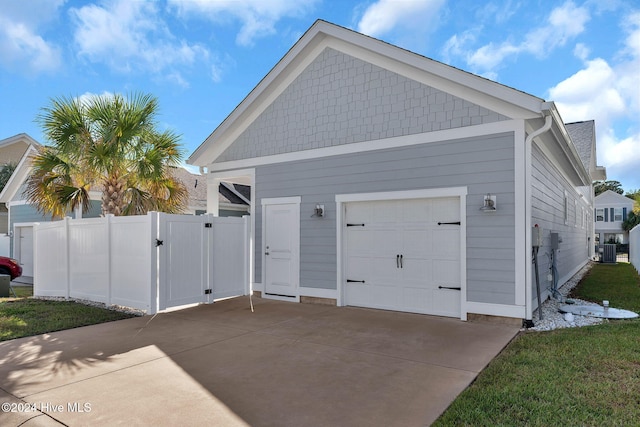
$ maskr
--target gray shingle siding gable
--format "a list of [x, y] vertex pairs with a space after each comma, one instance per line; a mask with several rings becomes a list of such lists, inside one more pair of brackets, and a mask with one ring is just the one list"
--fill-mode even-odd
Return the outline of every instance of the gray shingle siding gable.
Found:
[[327, 47], [243, 133], [216, 161], [223, 162], [387, 138], [500, 121], [509, 119], [495, 112]]

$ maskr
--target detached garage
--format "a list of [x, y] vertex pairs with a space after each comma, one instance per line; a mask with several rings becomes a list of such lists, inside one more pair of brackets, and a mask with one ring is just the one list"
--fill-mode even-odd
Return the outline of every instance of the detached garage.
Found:
[[[531, 228], [536, 224], [543, 229], [543, 246], [538, 252], [550, 251], [550, 232], [559, 233], [563, 242], [555, 255], [560, 285], [582, 267], [593, 254], [593, 197], [591, 181], [604, 178], [604, 169], [596, 166], [593, 124], [577, 133], [581, 141], [573, 141], [553, 103], [324, 21], [317, 21], [258, 85], [190, 157], [188, 162], [207, 170], [208, 188], [216, 188], [221, 181], [251, 185], [252, 254], [252, 289], [266, 298], [326, 303], [454, 317], [466, 320], [469, 316], [486, 315], [530, 320], [538, 304], [534, 290]], [[217, 213], [216, 197], [208, 195], [208, 212]], [[539, 259], [541, 272], [550, 269], [546, 259]], [[546, 299], [549, 282], [540, 284]]]

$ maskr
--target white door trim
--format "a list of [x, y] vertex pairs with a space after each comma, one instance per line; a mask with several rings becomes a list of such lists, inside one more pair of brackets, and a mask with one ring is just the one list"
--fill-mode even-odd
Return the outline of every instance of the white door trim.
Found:
[[[261, 264], [262, 298], [300, 302], [300, 282], [299, 278], [300, 270], [300, 212], [301, 196], [294, 196], [292, 197], [268, 198], [261, 199], [262, 210], [261, 224], [262, 222], [261, 251]], [[293, 297], [284, 297], [273, 295], [267, 295], [266, 290], [267, 285], [266, 274], [266, 218], [266, 214], [267, 206], [272, 205], [284, 205], [286, 204], [297, 205], [297, 209], [294, 210], [295, 214], [293, 228], [293, 247], [292, 251], [294, 255], [293, 259], [294, 267], [293, 265], [295, 287], [294, 291], [295, 293]]]
[[461, 320], [467, 320], [468, 308], [466, 298], [467, 291], [466, 260], [466, 204], [467, 186], [457, 187], [411, 190], [386, 192], [341, 194], [335, 195], [336, 207], [336, 231], [337, 271], [336, 284], [338, 292], [337, 306], [345, 306], [344, 285], [346, 279], [345, 272], [346, 255], [344, 225], [344, 212], [345, 204], [350, 202], [365, 201], [394, 200], [451, 197], [459, 197], [459, 204], [461, 224], [460, 235], [461, 312]]

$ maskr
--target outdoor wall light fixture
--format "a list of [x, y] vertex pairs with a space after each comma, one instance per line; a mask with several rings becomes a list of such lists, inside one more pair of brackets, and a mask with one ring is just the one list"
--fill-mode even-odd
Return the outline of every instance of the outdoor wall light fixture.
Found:
[[324, 217], [324, 205], [318, 204], [317, 204], [314, 209], [314, 215], [313, 213], [312, 217]]
[[483, 205], [480, 209], [480, 211], [485, 212], [495, 212], [497, 207], [496, 202], [496, 196], [489, 193], [487, 193], [484, 197], [484, 201]]

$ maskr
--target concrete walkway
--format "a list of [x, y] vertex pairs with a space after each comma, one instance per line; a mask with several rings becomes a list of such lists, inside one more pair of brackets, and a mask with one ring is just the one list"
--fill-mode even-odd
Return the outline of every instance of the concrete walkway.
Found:
[[0, 412], [0, 426], [103, 426], [191, 425], [242, 426], [424, 426], [436, 419], [518, 332], [518, 327], [385, 311], [291, 303], [254, 298], [255, 313], [251, 312], [248, 298], [238, 298], [174, 312], [113, 322], [0, 343], [0, 403], [7, 403]]

